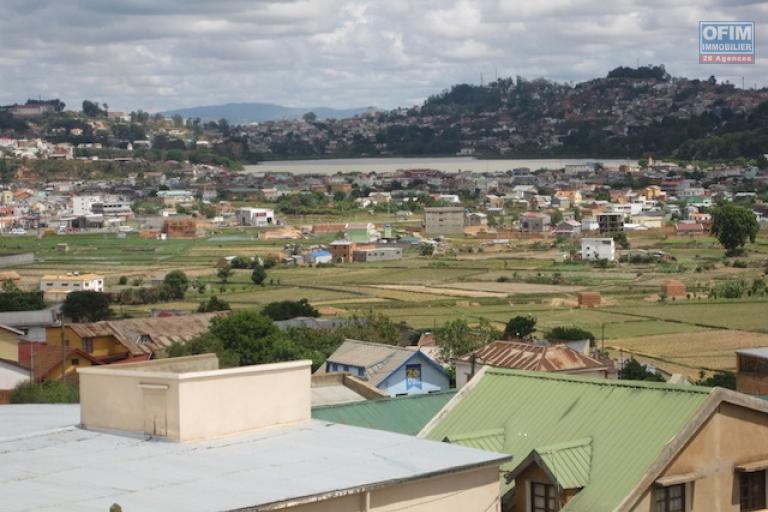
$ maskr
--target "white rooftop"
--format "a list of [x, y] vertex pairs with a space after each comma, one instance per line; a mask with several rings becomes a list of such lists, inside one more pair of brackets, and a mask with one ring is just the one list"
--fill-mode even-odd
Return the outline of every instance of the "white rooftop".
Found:
[[335, 424], [314, 420], [287, 427], [277, 427], [239, 436], [184, 443], [84, 430], [74, 425], [79, 421], [78, 405], [9, 405], [0, 407], [0, 485], [3, 511], [83, 511], [104, 512], [115, 502], [127, 511], [164, 510], [204, 511], [237, 509], [321, 496], [336, 492], [402, 480], [418, 479], [446, 471], [505, 462], [508, 456], [386, 432]]

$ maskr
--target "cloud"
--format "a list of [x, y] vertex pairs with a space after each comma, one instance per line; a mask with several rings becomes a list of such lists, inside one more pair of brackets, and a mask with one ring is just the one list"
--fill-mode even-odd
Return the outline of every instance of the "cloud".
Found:
[[[344, 107], [374, 105], [386, 108], [408, 105], [459, 82], [477, 83], [480, 76], [511, 75], [578, 81], [601, 76], [617, 65], [663, 63], [673, 75], [705, 78], [712, 74], [732, 82], [767, 85], [761, 62], [768, 49], [760, 35], [768, 19], [768, 3], [755, 0], [611, 0], [219, 0], [72, 0], [3, 0], [0, 4], [0, 104], [22, 102], [29, 97], [60, 97], [72, 107], [86, 98], [108, 103], [113, 109], [159, 109], [237, 101], [265, 101], [291, 105]], [[704, 19], [747, 19], [757, 21], [758, 64], [750, 66], [709, 66], [697, 64], [697, 21]]]

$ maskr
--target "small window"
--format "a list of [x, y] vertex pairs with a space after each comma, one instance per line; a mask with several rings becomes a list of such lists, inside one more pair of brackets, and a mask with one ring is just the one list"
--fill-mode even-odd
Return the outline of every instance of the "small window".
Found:
[[349, 372], [349, 367], [348, 365], [344, 365], [343, 367], [343, 371], [345, 372]]
[[75, 358], [71, 359], [71, 364], [72, 366], [76, 366], [79, 365], [79, 360], [78, 358]]
[[766, 509], [766, 470], [752, 472], [744, 472], [739, 474], [740, 496], [740, 511], [752, 511]]
[[556, 495], [554, 486], [552, 485], [535, 482], [531, 482], [531, 512], [554, 512], [556, 509]]
[[83, 341], [83, 350], [88, 353], [92, 353], [93, 351], [93, 339], [91, 338], [84, 338]]
[[655, 512], [685, 512], [685, 484], [679, 484], [655, 489], [654, 494]]

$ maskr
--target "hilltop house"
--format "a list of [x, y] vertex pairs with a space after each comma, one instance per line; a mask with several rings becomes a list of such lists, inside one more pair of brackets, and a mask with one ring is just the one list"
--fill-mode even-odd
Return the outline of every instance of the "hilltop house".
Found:
[[315, 374], [346, 372], [365, 380], [374, 386], [392, 396], [398, 396], [412, 394], [431, 393], [449, 389], [449, 379], [441, 365], [414, 347], [402, 347], [372, 342], [347, 339], [334, 353], [330, 355], [323, 366], [317, 370]]
[[486, 368], [454, 397], [421, 432], [419, 437], [512, 454], [512, 462], [502, 466], [503, 511], [624, 511], [641, 512], [709, 510], [763, 510], [766, 506], [766, 471], [768, 467], [768, 402], [719, 388], [586, 378], [580, 376]]

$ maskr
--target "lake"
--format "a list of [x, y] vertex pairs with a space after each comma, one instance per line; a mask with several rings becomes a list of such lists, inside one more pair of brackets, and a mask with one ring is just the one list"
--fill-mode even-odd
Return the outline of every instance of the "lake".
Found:
[[470, 171], [479, 172], [505, 171], [525, 166], [533, 170], [542, 169], [559, 169], [567, 165], [598, 161], [609, 167], [617, 167], [621, 165], [637, 165], [637, 160], [599, 159], [497, 159], [483, 160], [470, 157], [426, 157], [424, 158], [366, 158], [277, 161], [245, 166], [245, 172], [288, 172], [300, 174], [333, 174], [339, 172], [347, 173], [355, 171], [368, 172], [390, 172], [402, 169], [435, 169], [446, 172]]

